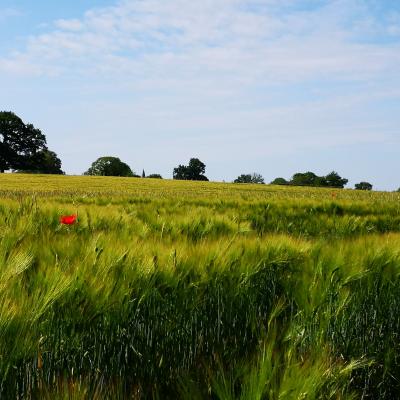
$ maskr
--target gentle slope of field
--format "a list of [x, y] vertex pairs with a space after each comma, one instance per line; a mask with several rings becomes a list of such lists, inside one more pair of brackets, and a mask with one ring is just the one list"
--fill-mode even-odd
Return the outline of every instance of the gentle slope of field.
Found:
[[[368, 193], [349, 190], [319, 189], [126, 178], [42, 176], [2, 174], [0, 178], [0, 398], [60, 398], [261, 399], [391, 399], [400, 397], [400, 317], [400, 197], [398, 193]], [[73, 226], [60, 226], [60, 215], [78, 213], [78, 222]]]

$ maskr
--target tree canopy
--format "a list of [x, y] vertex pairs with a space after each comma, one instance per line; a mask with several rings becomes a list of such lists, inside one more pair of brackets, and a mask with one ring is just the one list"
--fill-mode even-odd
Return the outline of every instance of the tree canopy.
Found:
[[246, 183], [261, 184], [265, 184], [264, 179], [261, 174], [255, 173], [251, 174], [242, 174], [235, 179], [234, 182], [235, 183]]
[[308, 171], [309, 172], [301, 173], [295, 173], [292, 178], [290, 182], [291, 185], [298, 186], [326, 186], [324, 177], [320, 177], [315, 174], [315, 173]]
[[0, 113], [0, 172], [11, 169], [15, 170], [30, 171], [34, 170], [38, 171], [40, 169], [38, 163], [42, 161], [47, 149], [45, 136], [40, 130], [35, 128], [32, 124], [25, 124], [17, 115], [12, 112], [4, 111]]
[[208, 181], [208, 179], [205, 175], [204, 176], [206, 165], [197, 158], [190, 158], [189, 165], [185, 166], [186, 165], [180, 165], [173, 170], [173, 179], [184, 180]]
[[341, 177], [337, 172], [333, 171], [325, 176], [319, 176], [312, 172], [309, 171], [304, 173], [295, 173], [290, 181], [287, 181], [283, 178], [277, 178], [270, 183], [273, 184], [282, 185], [305, 186], [327, 187], [338, 188], [342, 188], [348, 183], [348, 179]]
[[113, 176], [130, 177], [134, 176], [134, 175], [131, 169], [127, 164], [123, 162], [117, 157], [105, 156], [107, 157], [102, 157], [98, 158], [84, 174], [85, 175], [104, 176]]
[[42, 174], [65, 174], [61, 169], [61, 160], [57, 156], [55, 152], [48, 150], [41, 150], [32, 157], [32, 168], [28, 170], [17, 170], [17, 172], [39, 173]]
[[356, 184], [355, 185], [355, 189], [358, 190], [368, 190], [368, 191], [372, 190], [373, 185], [368, 182], [361, 182]]
[[348, 179], [344, 178], [341, 178], [339, 174], [337, 172], [333, 171], [324, 177], [325, 181], [325, 186], [329, 187], [338, 188], [342, 188], [348, 183]]
[[270, 184], [275, 185], [289, 185], [289, 182], [285, 179], [281, 177], [277, 177], [279, 178], [275, 178]]

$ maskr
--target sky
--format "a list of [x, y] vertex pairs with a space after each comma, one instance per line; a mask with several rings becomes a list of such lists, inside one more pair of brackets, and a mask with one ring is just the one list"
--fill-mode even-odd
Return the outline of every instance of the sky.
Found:
[[100, 156], [117, 156], [136, 172], [159, 173], [165, 178], [172, 178], [173, 168], [195, 156], [206, 164], [206, 174], [211, 181], [233, 181], [240, 173], [262, 173], [267, 183], [277, 177], [290, 178], [294, 173], [312, 171], [323, 176], [334, 170], [349, 180], [348, 188], [361, 181], [368, 181], [378, 190], [396, 190], [400, 185], [400, 0], [56, 0], [0, 0], [0, 110], [13, 111], [26, 122], [32, 123], [46, 135], [49, 148], [57, 153], [67, 174], [81, 174]]

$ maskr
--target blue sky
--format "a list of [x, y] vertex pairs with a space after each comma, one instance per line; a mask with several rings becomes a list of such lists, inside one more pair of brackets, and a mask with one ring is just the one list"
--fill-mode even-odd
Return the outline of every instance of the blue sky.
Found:
[[400, 2], [396, 0], [204, 0], [197, 2], [178, 0], [116, 0], [54, 1], [2, 0], [0, 4], [0, 109], [13, 111], [27, 122], [31, 122], [46, 134], [49, 146], [62, 158], [64, 170], [70, 174], [82, 174], [98, 156], [117, 155], [137, 172], [160, 173], [167, 178], [171, 177], [173, 168], [188, 161], [190, 157], [199, 157], [207, 166], [206, 174], [211, 180], [230, 181], [242, 173], [259, 172], [269, 181], [278, 176], [289, 178], [296, 172], [310, 170], [322, 175], [334, 170], [351, 181], [349, 187], [362, 180], [370, 181], [376, 189], [391, 190], [400, 188], [400, 67]]

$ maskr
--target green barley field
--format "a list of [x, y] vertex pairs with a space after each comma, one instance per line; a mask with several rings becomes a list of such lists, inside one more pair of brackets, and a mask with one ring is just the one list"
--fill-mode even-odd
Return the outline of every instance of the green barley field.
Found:
[[[396, 193], [362, 192], [357, 191], [129, 178], [43, 176], [1, 174], [0, 184], [0, 399], [269, 399], [400, 399], [400, 195]], [[78, 222], [70, 226], [60, 224], [60, 215], [78, 214]]]

